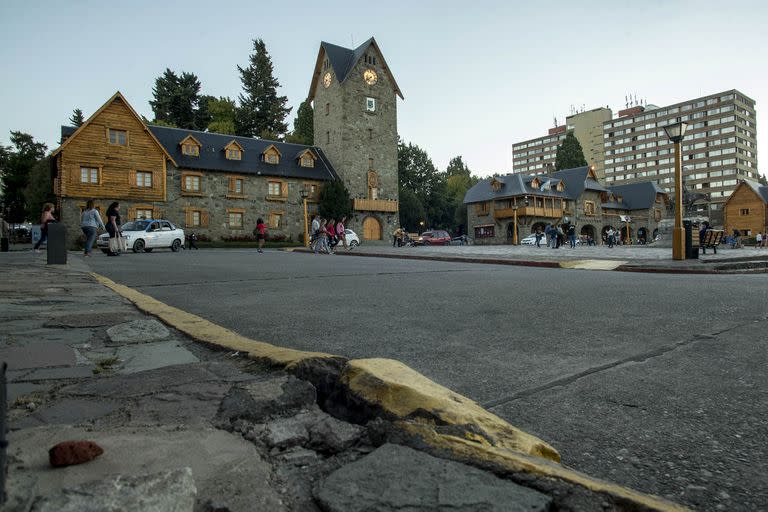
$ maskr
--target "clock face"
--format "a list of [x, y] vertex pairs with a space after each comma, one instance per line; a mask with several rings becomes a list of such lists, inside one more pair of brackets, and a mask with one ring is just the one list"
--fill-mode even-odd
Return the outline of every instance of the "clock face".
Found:
[[373, 85], [377, 83], [378, 77], [375, 71], [371, 69], [366, 69], [363, 74], [363, 77], [365, 81], [368, 85]]
[[328, 72], [324, 75], [323, 80], [323, 84], [325, 88], [327, 88], [331, 85], [332, 77], [330, 72]]

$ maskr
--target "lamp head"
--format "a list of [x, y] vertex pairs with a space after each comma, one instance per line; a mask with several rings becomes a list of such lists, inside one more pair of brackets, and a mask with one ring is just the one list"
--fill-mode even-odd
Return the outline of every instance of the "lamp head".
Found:
[[676, 144], [682, 141], [684, 137], [688, 125], [684, 122], [678, 122], [664, 127], [665, 132], [670, 141]]

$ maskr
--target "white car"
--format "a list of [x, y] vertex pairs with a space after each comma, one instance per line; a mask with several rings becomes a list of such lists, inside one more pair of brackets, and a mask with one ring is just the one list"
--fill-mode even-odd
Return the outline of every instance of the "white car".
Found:
[[[169, 248], [176, 253], [184, 245], [185, 237], [183, 229], [178, 228], [168, 221], [160, 219], [148, 219], [127, 222], [121, 226], [122, 235], [126, 240], [126, 246], [136, 252], [150, 252], [156, 248]], [[109, 233], [99, 235], [96, 246], [105, 253], [109, 252]]]
[[[520, 242], [521, 245], [535, 245], [536, 241], [536, 236], [535, 234], [531, 234], [522, 239]], [[541, 233], [540, 244], [542, 243], [546, 246], [546, 241], [545, 236]]]
[[353, 230], [349, 229], [345, 229], [345, 236], [347, 244], [350, 248], [356, 247], [360, 244], [360, 240], [357, 234]]

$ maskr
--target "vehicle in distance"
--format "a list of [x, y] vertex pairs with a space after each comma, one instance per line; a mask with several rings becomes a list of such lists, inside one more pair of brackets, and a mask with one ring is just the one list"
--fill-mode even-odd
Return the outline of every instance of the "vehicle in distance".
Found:
[[[157, 248], [169, 248], [176, 253], [184, 245], [185, 235], [183, 229], [178, 228], [169, 221], [162, 219], [143, 219], [124, 223], [121, 227], [122, 236], [126, 239], [126, 246], [136, 253], [149, 252]], [[109, 252], [109, 233], [99, 235], [96, 246], [105, 253]]]
[[421, 234], [416, 241], [416, 245], [447, 245], [451, 243], [451, 237], [449, 233], [443, 230], [436, 230], [432, 231], [427, 231]]

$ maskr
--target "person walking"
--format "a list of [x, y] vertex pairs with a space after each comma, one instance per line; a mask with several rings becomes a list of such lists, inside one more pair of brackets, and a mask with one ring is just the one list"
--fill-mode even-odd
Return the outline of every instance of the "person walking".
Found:
[[187, 237], [188, 245], [187, 249], [192, 250], [192, 249], [197, 250], [199, 250], [198, 246], [197, 248], [196, 242], [198, 239], [197, 235], [193, 232], [192, 232]]
[[97, 236], [97, 229], [106, 229], [98, 210], [94, 208], [94, 200], [91, 199], [86, 202], [86, 208], [81, 217], [81, 229], [86, 237], [84, 249], [84, 257], [91, 257], [92, 248]]
[[758, 233], [756, 236], [756, 243], [755, 247], [759, 248], [760, 247], [762, 246], [763, 238], [763, 237], [762, 233], [758, 232]]
[[319, 227], [317, 233], [317, 239], [315, 243], [314, 253], [317, 254], [319, 250], [329, 254], [327, 240], [327, 231], [326, 226], [327, 222], [326, 219], [320, 219], [319, 223]]
[[342, 243], [344, 248], [349, 252], [350, 248], [347, 244], [346, 239], [346, 235], [345, 226], [346, 216], [342, 216], [340, 220], [336, 224], [336, 231], [337, 239]]
[[402, 227], [397, 227], [395, 231], [392, 233], [393, 239], [393, 247], [397, 247], [401, 246], [401, 243], [403, 235], [403, 231]]
[[120, 227], [121, 222], [119, 210], [121, 205], [116, 201], [111, 203], [106, 213], [107, 220], [106, 229], [109, 234], [109, 239], [108, 256], [120, 256], [119, 247]]
[[535, 243], [536, 247], [540, 248], [540, 243], [542, 236], [541, 229], [539, 228], [537, 228], [535, 234]]
[[335, 247], [338, 242], [336, 235], [336, 224], [334, 219], [330, 219], [327, 224], [326, 228], [328, 240], [328, 248], [331, 253], [335, 253]]
[[570, 243], [570, 247], [575, 250], [576, 244], [576, 237], [575, 226], [574, 224], [570, 224], [567, 229], [568, 238]]
[[310, 241], [309, 245], [310, 249], [316, 252], [316, 249], [318, 241], [318, 237], [320, 226], [320, 219], [318, 214], [313, 214], [310, 232]]
[[552, 230], [552, 226], [551, 224], [547, 224], [544, 231], [544, 235], [547, 246], [547, 249], [551, 247]]
[[609, 227], [609, 230], [606, 232], [608, 245], [609, 248], [613, 248], [615, 240], [614, 237], [615, 236], [614, 231], [612, 227]]
[[41, 252], [39, 248], [42, 244], [47, 242], [48, 232], [48, 224], [51, 222], [55, 222], [55, 218], [53, 216], [54, 208], [51, 203], [45, 203], [42, 210], [40, 223], [41, 225], [41, 235], [39, 239], [34, 246], [34, 251], [37, 253]]
[[263, 218], [258, 218], [255, 230], [257, 242], [258, 242], [258, 246], [257, 253], [263, 253], [263, 247], [265, 242], [267, 226], [264, 223]]

